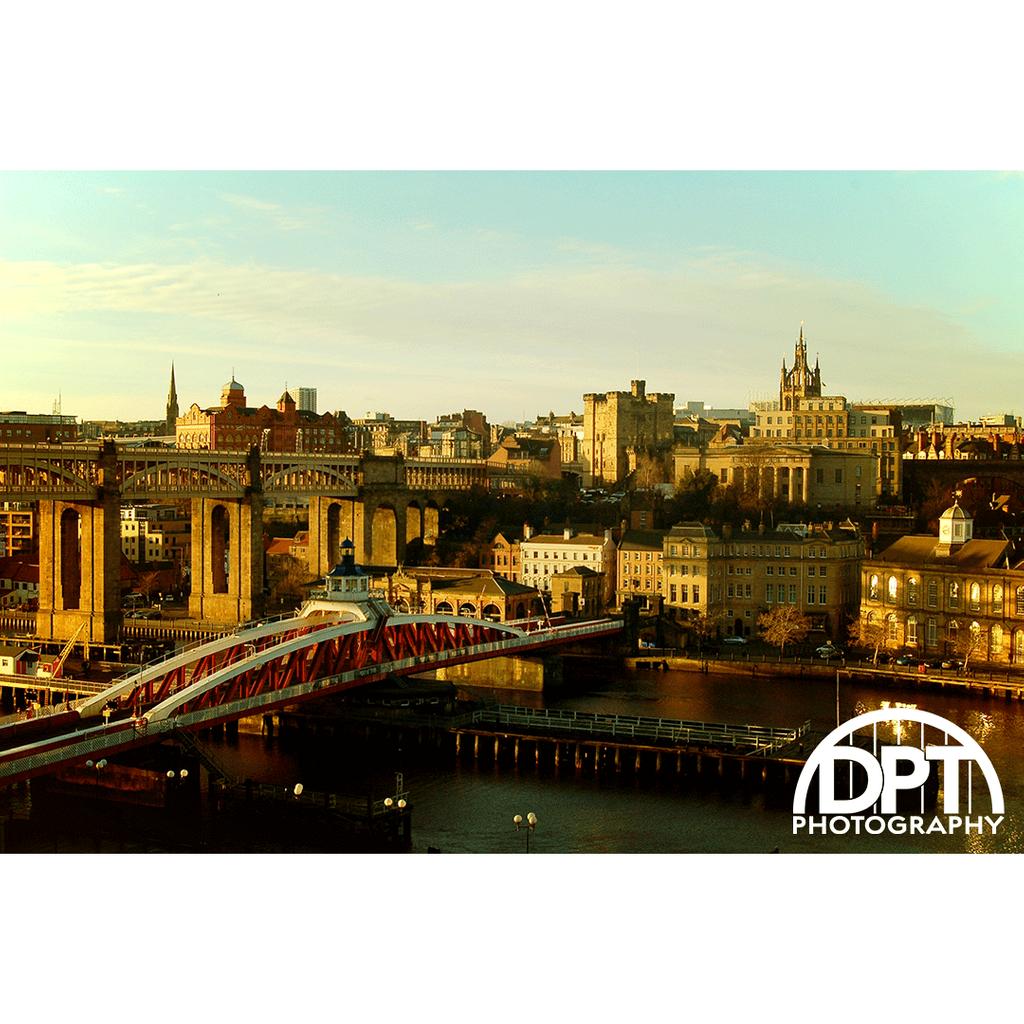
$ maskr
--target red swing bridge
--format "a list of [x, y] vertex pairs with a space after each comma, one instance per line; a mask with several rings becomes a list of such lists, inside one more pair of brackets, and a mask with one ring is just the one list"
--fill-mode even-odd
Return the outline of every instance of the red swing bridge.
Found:
[[437, 668], [497, 657], [525, 655], [614, 636], [623, 626], [612, 619], [556, 625], [539, 619], [500, 623], [447, 615], [400, 615], [364, 589], [360, 594], [325, 593], [289, 617], [248, 625], [213, 641], [196, 644], [120, 677], [101, 693], [43, 710], [51, 713], [0, 723], [0, 787], [172, 738], [175, 733], [198, 730], [397, 676], [420, 674]]

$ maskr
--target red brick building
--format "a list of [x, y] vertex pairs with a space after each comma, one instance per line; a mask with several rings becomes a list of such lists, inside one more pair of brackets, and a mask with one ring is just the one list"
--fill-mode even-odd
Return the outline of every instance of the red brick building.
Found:
[[308, 410], [298, 410], [295, 401], [287, 390], [281, 395], [274, 410], [265, 405], [257, 408], [247, 406], [244, 386], [233, 378], [223, 386], [220, 406], [203, 409], [195, 402], [176, 422], [176, 444], [179, 449], [246, 451], [255, 446], [264, 451], [281, 452], [340, 452], [348, 450], [348, 443], [343, 423], [329, 412], [321, 415]]

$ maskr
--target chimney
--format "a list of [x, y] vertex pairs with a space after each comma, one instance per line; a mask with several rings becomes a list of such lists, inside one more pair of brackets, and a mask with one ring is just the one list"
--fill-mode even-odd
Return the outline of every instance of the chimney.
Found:
[[531, 525], [527, 523], [524, 523], [523, 528], [523, 536], [525, 540], [531, 539], [533, 535], [533, 529]]
[[563, 539], [567, 541], [571, 539], [572, 535], [572, 530], [570, 526], [565, 526], [563, 530]]

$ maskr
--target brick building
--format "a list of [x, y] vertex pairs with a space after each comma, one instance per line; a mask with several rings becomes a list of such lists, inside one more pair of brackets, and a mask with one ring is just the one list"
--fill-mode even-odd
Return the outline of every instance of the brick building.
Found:
[[271, 452], [342, 452], [350, 450], [344, 423], [329, 412], [321, 415], [308, 410], [300, 410], [287, 390], [280, 397], [274, 410], [265, 405], [257, 408], [247, 406], [243, 386], [232, 378], [222, 389], [220, 406], [204, 409], [195, 403], [176, 422], [176, 445], [181, 449], [248, 451], [252, 446]]

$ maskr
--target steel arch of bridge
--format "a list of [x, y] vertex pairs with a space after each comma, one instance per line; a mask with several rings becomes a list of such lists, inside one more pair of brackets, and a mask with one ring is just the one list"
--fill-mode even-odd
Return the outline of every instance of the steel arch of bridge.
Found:
[[[606, 620], [526, 631], [509, 625], [449, 616], [394, 616], [385, 620], [310, 623], [295, 619], [249, 630], [190, 651], [182, 662], [149, 667], [122, 680], [96, 697], [79, 702], [74, 710], [56, 717], [48, 732], [45, 720], [34, 722], [31, 737], [13, 731], [5, 749], [0, 749], [0, 784], [47, 773], [78, 761], [156, 742], [178, 730], [200, 728], [397, 675], [421, 673], [433, 665], [454, 664], [498, 656], [533, 652], [571, 642], [611, 635], [621, 630], [621, 624]], [[112, 710], [109, 723], [92, 725], [105, 705]], [[262, 651], [252, 637], [254, 632], [265, 646]], [[191, 667], [192, 673], [180, 671], [184, 664]]]

